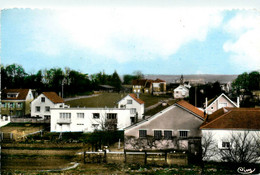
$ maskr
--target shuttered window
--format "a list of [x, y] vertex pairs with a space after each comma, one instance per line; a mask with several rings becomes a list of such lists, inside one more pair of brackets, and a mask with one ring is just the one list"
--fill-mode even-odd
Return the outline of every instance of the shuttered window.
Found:
[[139, 138], [145, 138], [147, 135], [147, 130], [139, 130]]
[[172, 131], [168, 130], [165, 130], [164, 133], [164, 138], [167, 139], [172, 139]]
[[157, 139], [161, 139], [162, 137], [162, 131], [160, 130], [154, 130], [154, 138]]

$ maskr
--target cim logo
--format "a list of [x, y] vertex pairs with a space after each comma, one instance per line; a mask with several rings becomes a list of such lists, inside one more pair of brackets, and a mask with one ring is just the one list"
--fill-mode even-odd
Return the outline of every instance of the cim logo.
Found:
[[245, 175], [254, 173], [256, 169], [254, 168], [255, 169], [248, 168], [248, 169], [244, 167], [239, 167], [237, 170], [238, 173], [243, 174]]

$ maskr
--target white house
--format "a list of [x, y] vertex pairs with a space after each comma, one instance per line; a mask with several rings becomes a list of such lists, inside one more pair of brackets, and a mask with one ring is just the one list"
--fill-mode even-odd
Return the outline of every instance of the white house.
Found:
[[221, 108], [226, 107], [232, 107], [239, 108], [239, 98], [237, 98], [237, 103], [236, 103], [231, 100], [223, 93], [221, 95], [216, 98], [212, 99], [208, 101], [207, 102], [207, 98], [206, 97], [205, 107], [205, 111], [207, 114], [211, 114]]
[[126, 96], [118, 102], [118, 108], [123, 109], [130, 109], [131, 117], [131, 123], [135, 123], [143, 118], [144, 110], [144, 101], [143, 101], [140, 99], [134, 94], [129, 94]]
[[[236, 149], [242, 145], [251, 142], [251, 146], [247, 148], [249, 152], [259, 149], [259, 145], [255, 144], [258, 142], [254, 139], [259, 139], [260, 133], [260, 108], [221, 108], [212, 114], [208, 116], [200, 128], [202, 131], [202, 149], [211, 139], [211, 143], [207, 148], [208, 150], [205, 155], [204, 160], [213, 161], [223, 161], [228, 160], [228, 156], [227, 156], [225, 151], [228, 151]], [[260, 156], [258, 160], [260, 162]]]
[[131, 125], [131, 118], [130, 109], [107, 108], [51, 108], [51, 132], [92, 132], [95, 130], [102, 130], [105, 128], [109, 128], [114, 127], [113, 129], [117, 128], [119, 131], [128, 126]]
[[64, 104], [64, 100], [54, 92], [43, 92], [43, 93], [39, 95], [36, 99], [31, 102], [31, 116], [37, 117], [41, 117], [45, 119], [49, 119], [51, 115], [50, 109], [53, 108], [60, 108], [69, 107]]
[[189, 89], [184, 86], [185, 85], [179, 85], [178, 87], [174, 89], [174, 91], [173, 95], [175, 99], [181, 99], [185, 98], [189, 96]]

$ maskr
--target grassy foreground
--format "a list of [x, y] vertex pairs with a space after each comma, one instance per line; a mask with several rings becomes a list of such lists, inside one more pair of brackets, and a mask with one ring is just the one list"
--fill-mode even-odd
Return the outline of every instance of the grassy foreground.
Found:
[[[84, 98], [75, 100], [67, 101], [66, 104], [71, 106], [72, 107], [113, 107], [117, 106], [117, 102], [119, 101], [127, 95], [129, 94], [127, 93], [104, 93], [97, 96], [88, 98]], [[153, 96], [150, 94], [140, 94], [140, 99], [142, 99], [145, 103], [145, 107], [148, 107], [157, 103], [161, 101], [161, 100], [165, 100], [170, 98], [171, 97], [166, 95], [164, 96]]]

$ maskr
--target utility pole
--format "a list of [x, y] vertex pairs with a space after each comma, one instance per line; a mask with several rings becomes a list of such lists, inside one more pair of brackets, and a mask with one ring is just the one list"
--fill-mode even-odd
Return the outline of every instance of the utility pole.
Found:
[[195, 86], [195, 107], [197, 107], [197, 86]]

